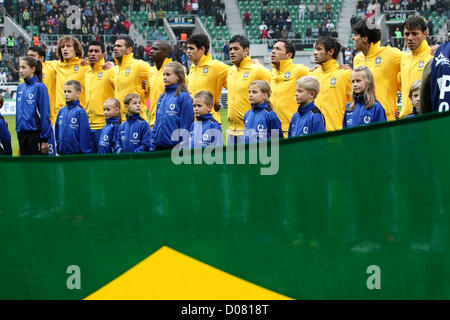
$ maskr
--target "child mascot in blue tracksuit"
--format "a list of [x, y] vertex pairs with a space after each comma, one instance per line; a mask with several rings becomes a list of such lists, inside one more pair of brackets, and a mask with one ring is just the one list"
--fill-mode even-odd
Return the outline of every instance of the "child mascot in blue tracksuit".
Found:
[[42, 82], [42, 63], [38, 60], [32, 57], [23, 57], [20, 62], [20, 76], [26, 81], [17, 87], [16, 110], [16, 128], [21, 155], [45, 155], [49, 153], [49, 141], [51, 138], [52, 127], [49, 119], [50, 113], [49, 95], [46, 86]]
[[351, 77], [353, 93], [353, 101], [352, 101], [346, 105], [343, 123], [343, 128], [349, 128], [379, 122], [386, 122], [386, 116], [385, 111], [381, 104], [376, 100], [375, 91], [375, 87], [372, 73], [368, 67], [364, 66], [359, 66], [353, 70]]
[[194, 120], [193, 106], [191, 98], [186, 87], [185, 72], [183, 66], [177, 62], [170, 62], [164, 67], [163, 76], [165, 87], [165, 92], [159, 97], [157, 105], [155, 122], [152, 133], [151, 146], [150, 151], [169, 149], [180, 143], [188, 144], [189, 136], [189, 131]]
[[81, 93], [81, 85], [78, 81], [70, 80], [64, 84], [64, 94], [66, 102], [66, 106], [60, 109], [57, 116], [55, 127], [57, 150], [60, 155], [79, 154], [92, 153], [91, 144], [91, 135], [88, 117], [86, 111], [82, 108], [78, 99]]
[[281, 123], [276, 113], [272, 110], [272, 106], [269, 100], [271, 93], [270, 86], [268, 82], [260, 80], [255, 80], [249, 86], [249, 93], [248, 97], [252, 107], [252, 108], [244, 114], [244, 134], [246, 143], [253, 142], [257, 142], [263, 140], [269, 140], [275, 137], [271, 135], [276, 131], [276, 137], [283, 140], [283, 133], [281, 127]]
[[[12, 154], [11, 139], [11, 135], [9, 131], [7, 123], [1, 114], [0, 115], [0, 155], [6, 155], [11, 156]], [[0, 95], [0, 110], [3, 106], [4, 102], [3, 96], [1, 95]]]
[[114, 153], [117, 151], [117, 146], [116, 144], [118, 131], [121, 119], [120, 101], [114, 98], [110, 98], [105, 101], [103, 106], [106, 123], [101, 132], [99, 141], [98, 142], [98, 147], [97, 154]]
[[325, 132], [325, 120], [323, 115], [320, 110], [316, 106], [314, 101], [320, 90], [320, 84], [316, 77], [310, 76], [305, 76], [296, 81], [296, 92], [295, 97], [296, 101], [299, 105], [298, 110], [291, 119], [288, 131], [288, 137], [302, 136], [315, 133]]
[[208, 146], [223, 146], [223, 136], [220, 124], [214, 119], [210, 112], [212, 110], [214, 103], [213, 95], [207, 91], [200, 91], [193, 96], [193, 109], [196, 120], [191, 126], [189, 144], [191, 149], [200, 147], [204, 148]]
[[150, 148], [151, 136], [151, 129], [148, 123], [140, 116], [141, 108], [141, 103], [140, 96], [135, 93], [127, 94], [124, 99], [124, 105], [127, 110], [127, 120], [120, 125], [116, 137], [116, 153], [130, 153], [137, 152], [135, 153], [148, 152]]

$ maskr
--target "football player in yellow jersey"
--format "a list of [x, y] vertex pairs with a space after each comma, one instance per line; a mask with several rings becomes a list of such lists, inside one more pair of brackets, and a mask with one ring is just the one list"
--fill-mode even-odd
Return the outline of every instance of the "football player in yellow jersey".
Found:
[[271, 60], [272, 64], [271, 80], [270, 84], [272, 92], [270, 99], [273, 106], [273, 110], [277, 115], [281, 122], [284, 137], [287, 138], [288, 134], [289, 126], [292, 116], [298, 111], [298, 105], [294, 98], [296, 90], [296, 81], [301, 78], [308, 75], [309, 69], [302, 64], [295, 64], [292, 62], [296, 51], [294, 44], [287, 40], [282, 39], [275, 43], [272, 50]]
[[156, 117], [156, 113], [157, 103], [159, 98], [165, 91], [165, 87], [163, 79], [163, 71], [166, 64], [172, 62], [172, 58], [169, 58], [172, 48], [169, 42], [162, 40], [158, 40], [153, 43], [150, 53], [150, 61], [154, 62], [154, 67], [152, 69], [152, 74], [150, 78], [150, 115], [149, 124], [152, 129], [155, 122]]
[[89, 67], [89, 66], [82, 65], [82, 60], [84, 53], [81, 43], [75, 36], [62, 36], [57, 43], [57, 50], [56, 52], [59, 59], [58, 61], [51, 61], [56, 73], [55, 92], [56, 101], [55, 106], [55, 111], [58, 112], [61, 108], [66, 106], [66, 102], [64, 96], [64, 84], [70, 80], [76, 80], [81, 84], [82, 88], [81, 94], [79, 98], [80, 103], [83, 108], [86, 108], [85, 91], [85, 74]]
[[234, 35], [230, 40], [230, 60], [233, 65], [229, 70], [227, 79], [228, 101], [228, 107], [227, 114], [229, 126], [227, 132], [227, 144], [245, 143], [244, 130], [244, 116], [247, 111], [251, 109], [251, 105], [248, 96], [248, 89], [250, 84], [256, 80], [263, 80], [270, 83], [270, 74], [269, 70], [259, 64], [253, 64], [249, 56], [249, 49], [250, 45], [248, 39], [242, 35]]
[[210, 42], [208, 36], [205, 34], [192, 34], [187, 41], [187, 50], [186, 52], [189, 58], [193, 62], [188, 77], [188, 89], [191, 95], [192, 96], [201, 91], [205, 90], [211, 93], [214, 98], [214, 107], [210, 112], [217, 122], [221, 123], [221, 119], [218, 110], [222, 87], [226, 87], [226, 82], [229, 66], [219, 61], [212, 58], [209, 52], [210, 46]]
[[326, 127], [327, 131], [339, 130], [342, 129], [345, 107], [350, 100], [352, 87], [351, 82], [351, 70], [341, 69], [336, 60], [342, 47], [336, 39], [323, 37], [317, 40], [315, 45], [314, 54], [315, 63], [320, 66], [312, 71], [308, 74], [315, 77], [320, 81], [320, 91], [315, 101], [316, 104], [325, 117]]
[[102, 130], [106, 123], [103, 107], [104, 102], [108, 99], [113, 98], [115, 93], [114, 82], [114, 78], [117, 66], [104, 71], [102, 67], [104, 63], [105, 49], [103, 44], [96, 41], [91, 41], [88, 46], [88, 59], [90, 68], [86, 73], [86, 77], [85, 84], [86, 90], [85, 94], [86, 98], [86, 111], [89, 118], [89, 122], [91, 133], [91, 146], [93, 153], [97, 153], [99, 141]]
[[115, 98], [121, 102], [122, 108], [122, 119], [125, 119], [126, 111], [123, 105], [125, 96], [131, 93], [135, 93], [139, 95], [141, 99], [141, 109], [140, 114], [143, 119], [147, 121], [146, 106], [146, 100], [150, 97], [149, 80], [153, 70], [149, 64], [145, 61], [133, 58], [133, 52], [134, 42], [129, 36], [121, 36], [116, 39], [114, 47], [114, 53], [115, 61], [117, 65], [114, 80], [115, 94]]
[[405, 21], [403, 25], [405, 43], [410, 51], [409, 53], [403, 55], [401, 65], [400, 77], [402, 97], [402, 105], [400, 113], [400, 118], [413, 114], [413, 107], [411, 102], [408, 98], [411, 85], [414, 81], [423, 79], [422, 78], [423, 71], [428, 61], [432, 58], [431, 49], [426, 39], [428, 33], [427, 26], [423, 17], [417, 16], [412, 16]]
[[372, 72], [374, 78], [376, 95], [379, 101], [385, 110], [386, 116], [388, 121], [395, 120], [398, 113], [397, 104], [397, 94], [399, 90], [399, 84], [398, 75], [400, 71], [401, 61], [403, 54], [400, 50], [388, 46], [384, 47], [380, 45], [381, 33], [379, 29], [372, 25], [368, 26], [367, 20], [363, 19], [358, 21], [353, 28], [353, 36], [354, 46], [360, 53], [355, 56], [353, 66], [355, 68], [359, 66], [367, 66]]

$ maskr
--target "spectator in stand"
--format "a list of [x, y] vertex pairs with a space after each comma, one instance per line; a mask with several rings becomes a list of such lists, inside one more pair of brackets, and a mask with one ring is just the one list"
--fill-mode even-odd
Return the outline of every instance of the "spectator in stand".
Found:
[[312, 42], [312, 31], [310, 27], [307, 27], [305, 33], [306, 40], [308, 44]]
[[304, 3], [302, 1], [299, 5], [299, 20], [302, 21], [303, 21], [305, 15], [306, 7]]
[[285, 6], [284, 11], [282, 14], [282, 18], [285, 20], [287, 20], [287, 19], [290, 14], [290, 11], [289, 13], [287, 6], [286, 8]]
[[199, 8], [198, 0], [194, 0], [192, 4], [192, 10], [193, 14], [198, 14]]
[[290, 15], [288, 15], [286, 21], [286, 27], [288, 31], [291, 31], [292, 27], [292, 21]]
[[325, 10], [327, 18], [327, 19], [331, 19], [331, 4], [328, 2], [325, 6]]
[[338, 38], [338, 34], [335, 28], [334, 27], [331, 31], [330, 36], [332, 38], [336, 38], [336, 39]]
[[325, 26], [321, 26], [323, 27], [319, 30], [319, 36], [322, 37], [328, 37], [328, 33], [329, 33]]
[[153, 10], [151, 8], [150, 11], [148, 13], [148, 25], [150, 26], [154, 26], [155, 22], [156, 16]]
[[317, 7], [317, 16], [320, 21], [323, 17], [324, 13], [324, 6], [323, 6], [321, 1], [319, 1]]
[[260, 20], [262, 21], [266, 21], [268, 17], [268, 13], [265, 7], [262, 7], [260, 15]]
[[149, 58], [151, 50], [151, 46], [150, 42], [147, 42], [147, 44], [144, 48], [145, 55], [144, 56], [144, 60], [147, 61], [149, 60]]
[[267, 40], [268, 38], [268, 31], [267, 26], [262, 30], [261, 31], [261, 39]]
[[312, 33], [312, 38], [314, 39], [318, 39], [319, 37], [319, 29], [317, 25], [314, 25], [314, 26], [311, 31]]
[[224, 56], [224, 60], [227, 61], [230, 59], [229, 54], [229, 43], [227, 42], [226, 41], [223, 48]]
[[288, 33], [286, 27], [284, 27], [281, 32], [281, 39], [288, 39]]
[[275, 22], [274, 16], [275, 18], [274, 13], [272, 8], [269, 8], [268, 13], [268, 19], [267, 21], [269, 25], [273, 28], [274, 28], [274, 20]]
[[158, 19], [158, 26], [162, 26], [163, 24], [163, 20], [165, 16], [165, 11], [160, 7], [156, 15]]
[[309, 6], [308, 5], [309, 15], [309, 20], [314, 20], [315, 16], [316, 7], [314, 3], [315, 2], [311, 2]]
[[250, 21], [250, 15], [248, 11], [246, 10], [244, 14], [244, 21], [247, 26], [249, 25]]
[[221, 15], [221, 24], [219, 25], [223, 26], [226, 25], [226, 16], [224, 8], [223, 10], [222, 8], [220, 13]]

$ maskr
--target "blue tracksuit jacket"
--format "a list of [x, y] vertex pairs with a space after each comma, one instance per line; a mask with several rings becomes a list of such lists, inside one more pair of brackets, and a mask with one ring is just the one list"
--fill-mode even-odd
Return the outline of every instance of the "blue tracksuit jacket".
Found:
[[45, 84], [39, 81], [37, 76], [33, 76], [17, 87], [16, 108], [16, 132], [25, 132], [36, 131], [40, 132], [40, 138], [42, 142], [48, 142], [51, 135], [51, 124], [49, 119], [50, 113], [49, 95]]
[[190, 130], [190, 148], [197, 148], [201, 147], [204, 148], [210, 145], [213, 146], [223, 146], [223, 136], [220, 124], [216, 121], [210, 113], [197, 117], [197, 121], [192, 124]]
[[7, 123], [4, 119], [0, 114], [0, 155], [12, 155], [11, 138]]
[[118, 117], [114, 117], [110, 118], [106, 118], [106, 124], [102, 129], [98, 145], [98, 154], [112, 153], [116, 152], [117, 147], [116, 144], [117, 139], [116, 137], [118, 132], [119, 124]]
[[188, 92], [181, 92], [179, 95], [175, 96], [175, 94], [178, 84], [174, 84], [166, 87], [166, 92], [159, 97], [156, 112], [156, 118], [152, 133], [151, 150], [154, 150], [158, 148], [170, 148], [176, 145], [182, 141], [182, 136], [178, 137], [176, 141], [171, 140], [172, 133], [179, 129], [185, 129], [189, 133], [191, 126], [194, 121], [194, 117], [192, 100]]
[[343, 122], [343, 128], [348, 128], [360, 126], [378, 122], [386, 122], [387, 120], [384, 108], [382, 106], [379, 102], [375, 102], [375, 103], [371, 108], [367, 110], [365, 104], [363, 95], [353, 95], [356, 102], [355, 108], [352, 112], [348, 110], [350, 103], [346, 105], [344, 117]]
[[89, 120], [86, 112], [80, 105], [79, 99], [71, 102], [67, 102], [67, 105], [59, 110], [55, 125], [55, 131], [57, 150], [59, 154], [68, 154], [91, 153], [90, 132]]
[[127, 115], [127, 121], [121, 123], [118, 129], [118, 133], [116, 135], [116, 153], [120, 153], [143, 152], [149, 151], [151, 139], [151, 130], [149, 124], [138, 114], [134, 115]]
[[288, 137], [302, 136], [314, 133], [325, 132], [325, 120], [323, 115], [313, 102], [306, 105], [298, 107], [298, 112], [295, 113], [291, 119], [288, 131]]
[[264, 102], [257, 105], [252, 105], [251, 109], [245, 113], [244, 118], [244, 127], [245, 143], [256, 142], [260, 140], [269, 140], [272, 134], [271, 130], [278, 130], [278, 139], [283, 139], [283, 130], [281, 130], [281, 122], [277, 115], [269, 106], [266, 102]]

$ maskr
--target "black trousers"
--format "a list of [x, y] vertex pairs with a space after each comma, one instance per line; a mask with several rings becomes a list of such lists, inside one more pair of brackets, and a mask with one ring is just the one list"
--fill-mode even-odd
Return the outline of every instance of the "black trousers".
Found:
[[20, 150], [21, 155], [42, 155], [40, 148], [41, 141], [40, 140], [40, 132], [35, 131], [25, 132], [22, 131], [18, 133], [18, 139]]

